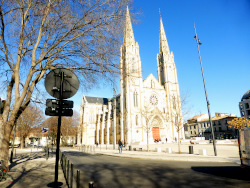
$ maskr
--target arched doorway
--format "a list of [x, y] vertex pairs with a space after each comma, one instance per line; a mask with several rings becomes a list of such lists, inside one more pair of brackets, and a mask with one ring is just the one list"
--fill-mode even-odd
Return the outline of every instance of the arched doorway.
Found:
[[159, 141], [160, 139], [160, 131], [159, 127], [153, 127], [152, 130], [153, 140], [156, 141], [154, 140]]
[[151, 124], [152, 128], [152, 135], [154, 142], [155, 140], [159, 141], [161, 137], [160, 130], [160, 129], [162, 126], [162, 120], [158, 117], [160, 116], [155, 116], [154, 119], [153, 119]]

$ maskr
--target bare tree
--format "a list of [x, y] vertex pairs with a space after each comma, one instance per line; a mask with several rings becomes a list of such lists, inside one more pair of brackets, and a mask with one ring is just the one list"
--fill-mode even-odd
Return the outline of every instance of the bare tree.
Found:
[[[61, 130], [62, 141], [64, 144], [67, 143], [68, 138], [69, 134], [71, 136], [76, 136], [77, 132], [78, 121], [79, 115], [78, 113], [74, 111], [74, 115], [71, 117], [62, 117], [62, 121]], [[57, 131], [58, 125], [58, 117], [51, 117], [47, 119], [46, 119], [41, 126], [45, 128], [48, 128], [48, 136], [51, 140], [51, 144], [56, 144]]]
[[149, 134], [152, 130], [152, 128], [150, 124], [150, 121], [152, 117], [152, 106], [148, 104], [147, 104], [143, 106], [145, 107], [144, 108], [141, 113], [141, 114], [145, 122], [145, 123], [146, 124], [142, 123], [143, 128], [146, 132], [147, 136], [147, 152], [149, 152]]
[[42, 126], [44, 128], [48, 128], [47, 135], [51, 140], [51, 144], [55, 145], [56, 143], [57, 130], [58, 124], [58, 117], [51, 117], [47, 119], [42, 123], [41, 127]]
[[[77, 119], [79, 119], [79, 115], [78, 113], [74, 111], [74, 115], [71, 117], [63, 117], [62, 120], [62, 124], [61, 128], [62, 128], [61, 132], [62, 136], [62, 141], [66, 144], [68, 144], [69, 135], [70, 136], [76, 137], [77, 132], [77, 128], [79, 120]], [[73, 144], [72, 142], [71, 144]]]
[[108, 80], [119, 71], [118, 61], [115, 61], [119, 54], [119, 47], [124, 24], [125, 8], [130, 0], [62, 0], [2, 0], [0, 3], [0, 67], [1, 65], [0, 75], [5, 84], [6, 100], [3, 112], [0, 118], [0, 157], [7, 166], [8, 156], [8, 146], [10, 137], [13, 127], [21, 113], [24, 111], [31, 101], [34, 92], [39, 86], [40, 81], [46, 74], [48, 70], [60, 67], [75, 70], [76, 74], [81, 75], [80, 79], [85, 81], [80, 84], [89, 87], [99, 80], [97, 77], [102, 77]]
[[190, 106], [189, 102], [188, 98], [189, 100], [190, 95], [188, 91], [184, 92], [181, 95], [181, 101], [182, 117], [184, 122], [186, 122], [189, 116], [190, 116], [190, 112], [192, 111], [192, 106]]
[[183, 118], [182, 114], [181, 101], [179, 101], [179, 99], [174, 96], [172, 96], [173, 112], [173, 118], [172, 120], [176, 130], [177, 134], [178, 148], [178, 152], [181, 153], [180, 144], [181, 146], [181, 132], [184, 136], [184, 131], [183, 133], [184, 126], [182, 116]]
[[21, 148], [24, 148], [25, 146], [25, 140], [28, 135], [32, 130], [34, 127], [39, 125], [44, 119], [43, 112], [38, 108], [34, 106], [28, 106], [24, 111], [19, 117], [17, 121], [17, 134], [20, 138], [21, 140]]

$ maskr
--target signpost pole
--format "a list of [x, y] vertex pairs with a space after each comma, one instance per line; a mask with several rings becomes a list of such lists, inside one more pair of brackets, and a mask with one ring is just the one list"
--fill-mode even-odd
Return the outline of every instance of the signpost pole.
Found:
[[59, 187], [63, 184], [62, 182], [58, 182], [58, 170], [60, 143], [60, 139], [61, 117], [64, 116], [72, 116], [73, 114], [73, 101], [62, 100], [72, 97], [77, 91], [79, 87], [79, 81], [77, 77], [74, 73], [67, 69], [62, 68], [58, 68], [49, 72], [45, 79], [45, 87], [47, 91], [51, 96], [56, 98], [60, 100], [48, 99], [46, 101], [46, 107], [45, 114], [51, 116], [58, 116], [58, 122], [57, 137], [56, 146], [57, 144], [56, 151], [55, 174], [54, 182], [49, 183], [47, 187]]
[[61, 81], [60, 85], [60, 89], [59, 93], [60, 91], [59, 106], [59, 112], [58, 121], [57, 138], [57, 143], [56, 156], [55, 173], [55, 179], [54, 183], [55, 187], [57, 187], [58, 181], [58, 171], [59, 155], [60, 139], [60, 134], [61, 120], [62, 106], [61, 108], [62, 104], [62, 98], [63, 86], [64, 72], [61, 72], [61, 77], [60, 81]]

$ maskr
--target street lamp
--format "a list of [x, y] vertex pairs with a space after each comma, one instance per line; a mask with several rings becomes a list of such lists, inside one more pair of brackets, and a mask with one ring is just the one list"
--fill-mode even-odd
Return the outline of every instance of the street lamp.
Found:
[[210, 107], [209, 106], [210, 104], [208, 100], [205, 81], [203, 70], [201, 58], [200, 54], [199, 45], [201, 45], [202, 44], [198, 38], [197, 36], [195, 24], [194, 23], [195, 34], [194, 38], [196, 39], [198, 50], [199, 55], [200, 63], [202, 74], [204, 87], [205, 93], [207, 104], [208, 113], [209, 117], [210, 124], [212, 132], [213, 145], [214, 149], [214, 155], [217, 156], [216, 146], [215, 144], [214, 131], [213, 127], [212, 122], [210, 111]]

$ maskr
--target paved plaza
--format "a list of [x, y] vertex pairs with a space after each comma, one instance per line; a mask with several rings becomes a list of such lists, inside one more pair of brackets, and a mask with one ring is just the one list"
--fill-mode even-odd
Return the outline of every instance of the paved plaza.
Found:
[[[236, 141], [230, 142], [225, 141], [220, 143], [216, 144], [217, 152], [218, 156], [214, 156], [213, 144], [205, 142], [195, 144], [191, 144], [188, 142], [183, 142], [181, 145], [181, 154], [178, 153], [178, 143], [157, 143], [149, 145], [150, 152], [146, 152], [146, 145], [128, 145], [123, 148], [122, 154], [119, 154], [117, 144], [114, 151], [113, 149], [113, 145], [108, 145], [90, 146], [70, 148], [61, 148], [62, 151], [67, 151], [71, 150], [79, 152], [86, 152], [90, 154], [109, 155], [120, 157], [124, 157], [157, 160], [169, 160], [213, 162], [233, 162], [237, 164], [240, 164], [238, 149]], [[48, 187], [48, 184], [54, 181], [54, 174], [55, 156], [51, 156], [47, 161], [42, 149], [16, 149], [16, 156], [13, 161], [15, 161], [10, 166], [10, 171], [7, 180], [0, 182], [0, 187], [11, 187], [16, 188], [27, 187]], [[58, 181], [63, 183], [62, 187], [67, 187], [61, 168], [59, 164], [59, 176]], [[193, 154], [189, 154], [189, 147], [193, 146]], [[199, 153], [200, 149], [206, 150], [205, 155]], [[170, 149], [173, 151], [169, 153]], [[130, 148], [133, 151], [129, 151]]]
[[[225, 140], [223, 141], [218, 141], [216, 145], [217, 156], [214, 155], [214, 149], [213, 144], [208, 142], [209, 141], [204, 141], [196, 142], [196, 144], [192, 144], [188, 141], [181, 143], [180, 148], [181, 153], [179, 154], [178, 143], [157, 143], [149, 145], [149, 152], [147, 152], [147, 145], [129, 145], [125, 146], [121, 155], [119, 154], [118, 149], [118, 145], [115, 146], [116, 150], [113, 150], [113, 145], [84, 146], [77, 149], [80, 151], [95, 154], [95, 153], [102, 154], [111, 155], [120, 157], [141, 158], [148, 159], [169, 160], [192, 161], [196, 161], [219, 162], [234, 162], [240, 164], [238, 145], [236, 140], [230, 141]], [[193, 148], [193, 154], [189, 154], [190, 146]], [[200, 153], [202, 149], [202, 153]]]

